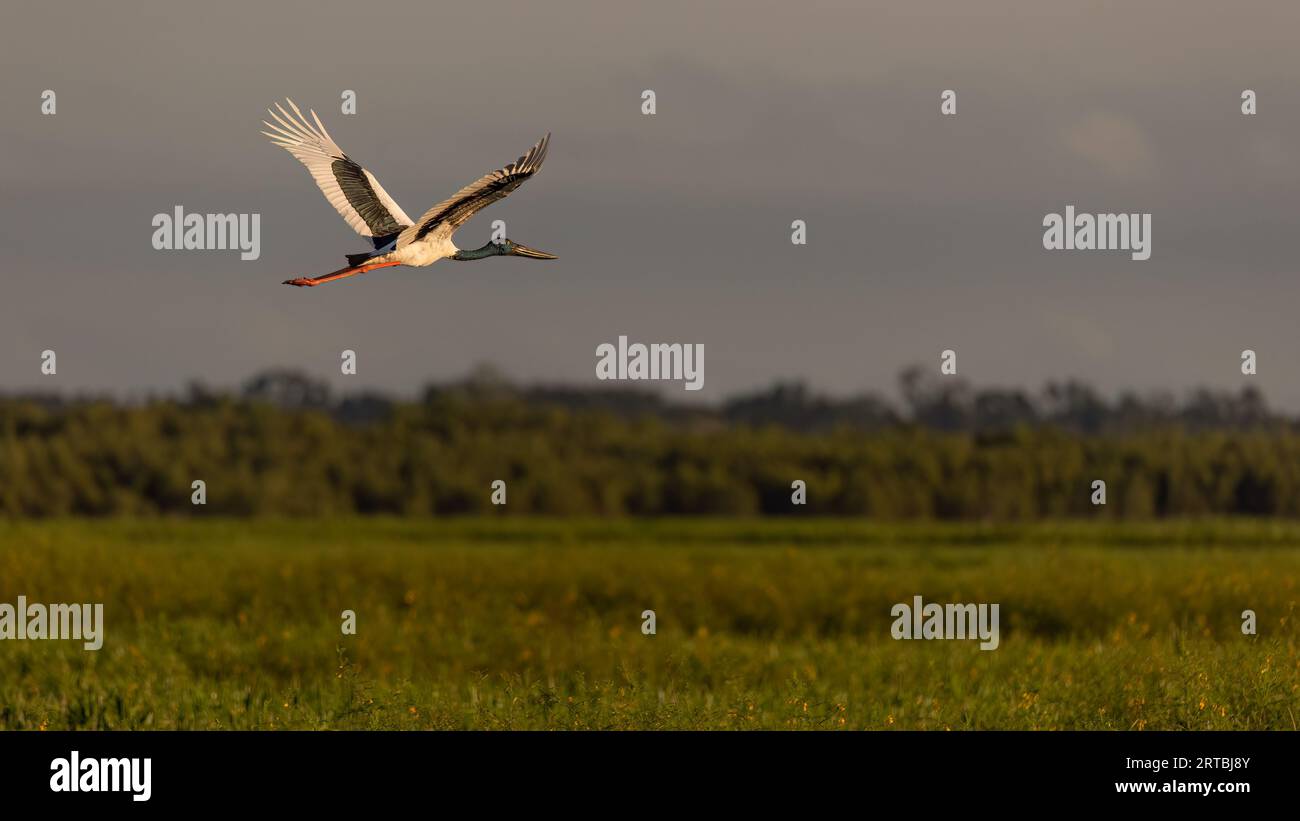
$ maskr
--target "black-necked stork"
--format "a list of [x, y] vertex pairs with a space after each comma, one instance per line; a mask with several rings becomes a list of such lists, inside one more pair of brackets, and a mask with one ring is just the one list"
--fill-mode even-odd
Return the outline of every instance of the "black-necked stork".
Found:
[[431, 208], [417, 221], [412, 221], [367, 170], [347, 156], [331, 138], [314, 111], [310, 111], [314, 127], [291, 100], [287, 100], [293, 115], [278, 104], [269, 112], [275, 123], [263, 121], [272, 132], [262, 132], [304, 164], [329, 202], [355, 231], [371, 240], [374, 251], [347, 255], [349, 266], [325, 275], [287, 280], [284, 285], [313, 286], [390, 266], [428, 266], [441, 259], [474, 260], [495, 256], [518, 256], [536, 259], [554, 259], [558, 257], [522, 245], [507, 238], [470, 250], [459, 249], [452, 241], [453, 234], [479, 210], [507, 196], [539, 170], [547, 154], [549, 133], [515, 162], [483, 176]]

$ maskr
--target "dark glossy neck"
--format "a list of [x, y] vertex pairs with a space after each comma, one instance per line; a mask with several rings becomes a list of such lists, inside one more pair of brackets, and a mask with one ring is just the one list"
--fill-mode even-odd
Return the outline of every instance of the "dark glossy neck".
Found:
[[481, 259], [502, 254], [502, 246], [490, 242], [479, 248], [475, 249], [463, 249], [456, 252], [451, 258], [460, 261], [468, 261]]

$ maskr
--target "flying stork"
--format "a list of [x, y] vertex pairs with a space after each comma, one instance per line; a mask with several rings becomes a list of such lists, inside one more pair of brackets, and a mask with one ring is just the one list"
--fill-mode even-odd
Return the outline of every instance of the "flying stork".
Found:
[[471, 260], [510, 255], [538, 259], [554, 259], [558, 257], [506, 239], [469, 250], [459, 249], [452, 241], [453, 234], [478, 211], [510, 194], [540, 169], [548, 151], [549, 133], [515, 162], [484, 175], [425, 212], [417, 222], [410, 219], [370, 172], [350, 158], [331, 138], [313, 109], [309, 112], [314, 123], [309, 122], [292, 100], [288, 100], [292, 115], [277, 102], [275, 110], [267, 109], [274, 122], [262, 121], [272, 132], [261, 132], [304, 164], [328, 201], [357, 233], [371, 240], [374, 251], [347, 255], [348, 266], [325, 275], [285, 280], [284, 285], [314, 286], [381, 268], [400, 265], [423, 267], [442, 259]]

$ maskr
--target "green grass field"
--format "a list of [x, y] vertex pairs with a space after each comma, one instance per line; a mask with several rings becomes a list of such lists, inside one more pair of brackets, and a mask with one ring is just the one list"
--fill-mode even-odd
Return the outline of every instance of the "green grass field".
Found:
[[[890, 526], [844, 521], [343, 520], [331, 521], [69, 521], [0, 523], [0, 602], [104, 602], [106, 640], [97, 653], [70, 641], [0, 641], [0, 727], [9, 729], [150, 728], [413, 728], [1295, 729], [1300, 718], [1300, 524], [1220, 521], [1203, 523]], [[889, 607], [918, 594], [937, 602], [999, 602], [1002, 647], [984, 652], [972, 641], [894, 641]], [[1258, 613], [1258, 636], [1242, 635], [1240, 613], [1249, 607]], [[657, 636], [641, 634], [641, 612], [657, 612]], [[357, 635], [342, 635], [340, 612], [357, 613]]]

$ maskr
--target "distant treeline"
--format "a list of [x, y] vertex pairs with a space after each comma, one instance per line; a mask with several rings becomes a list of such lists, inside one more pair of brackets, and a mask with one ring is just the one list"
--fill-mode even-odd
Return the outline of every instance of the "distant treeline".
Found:
[[[977, 390], [954, 378], [929, 377], [914, 369], [902, 374], [903, 408], [874, 395], [842, 400], [818, 397], [800, 385], [782, 385], [714, 407], [670, 404], [654, 393], [513, 386], [486, 369], [456, 383], [430, 387], [417, 402], [364, 394], [335, 399], [325, 384], [289, 371], [262, 373], [235, 395], [192, 386], [185, 396], [128, 404], [86, 398], [18, 397], [0, 399], [0, 514], [25, 516], [168, 514], [194, 515], [445, 514], [672, 515], [844, 515], [880, 518], [1027, 519], [1055, 516], [1141, 517], [1209, 514], [1300, 515], [1300, 428], [1295, 420], [1270, 413], [1258, 392], [1194, 392], [1182, 403], [1163, 397], [1105, 399], [1079, 382], [1049, 386], [1036, 396], [1009, 390]], [[506, 481], [507, 505], [491, 505], [491, 483]], [[1093, 481], [1107, 482], [1107, 505], [1092, 505]], [[807, 505], [791, 504], [793, 481], [807, 483]], [[206, 505], [192, 505], [193, 481], [206, 485]]]

